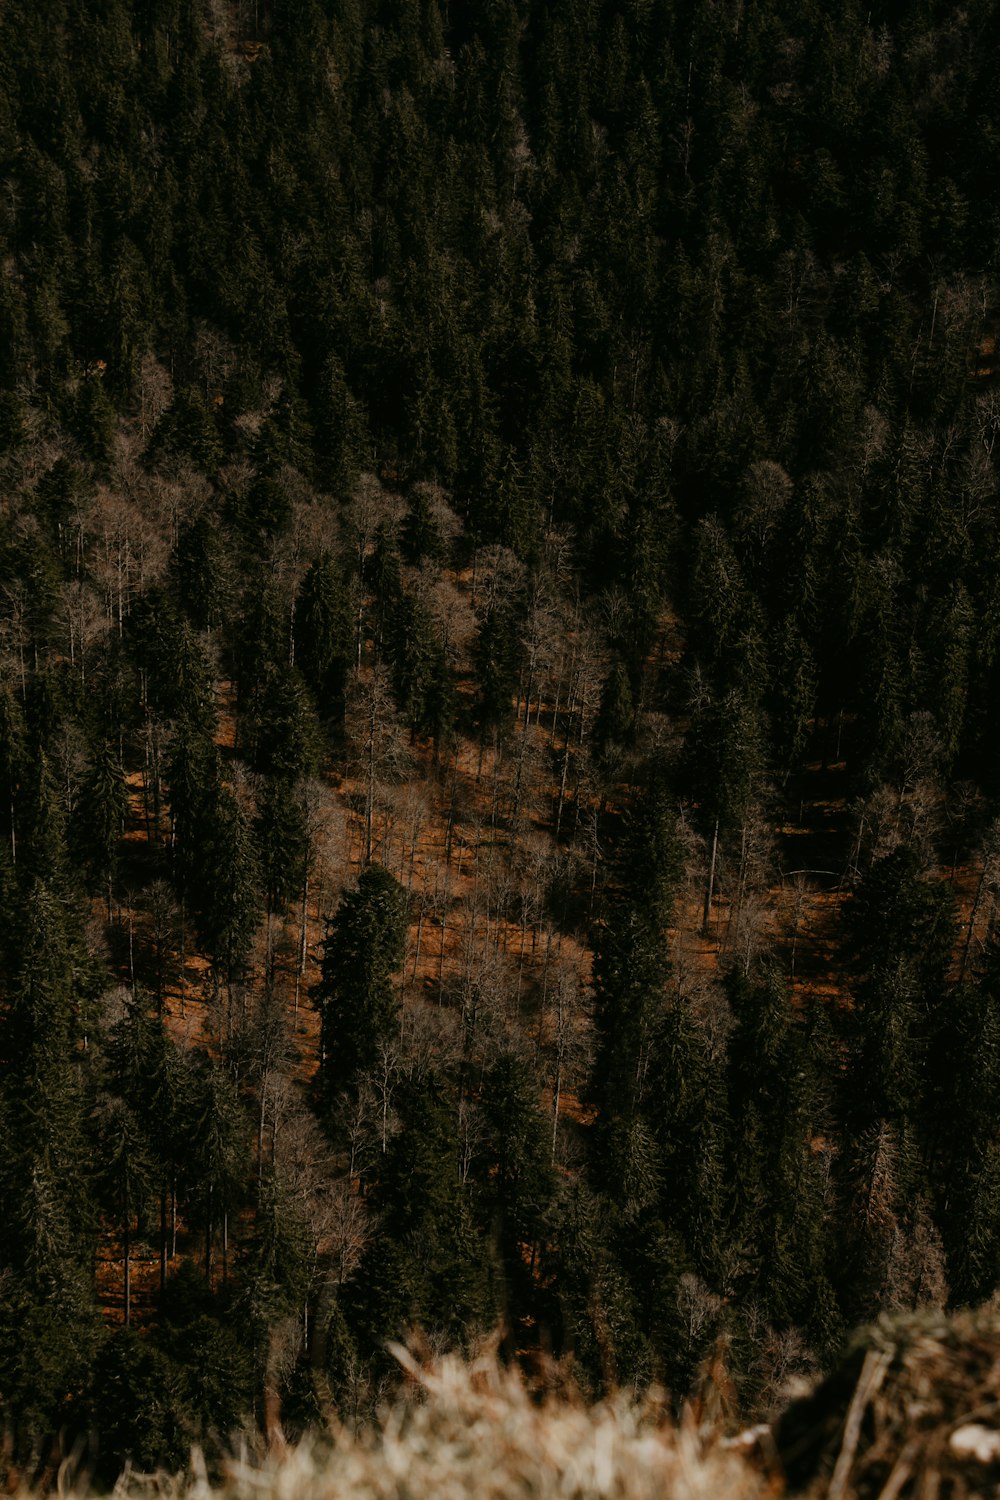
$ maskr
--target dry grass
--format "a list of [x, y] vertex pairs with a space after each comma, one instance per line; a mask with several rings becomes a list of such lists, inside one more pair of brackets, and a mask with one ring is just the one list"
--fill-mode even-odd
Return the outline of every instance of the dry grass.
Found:
[[860, 1335], [837, 1371], [808, 1398], [790, 1408], [776, 1425], [774, 1439], [789, 1476], [812, 1496], [826, 1500], [894, 1500], [898, 1497], [947, 1497], [951, 1500], [1000, 1494], [1000, 1308], [990, 1306], [949, 1316], [933, 1311], [884, 1318]]
[[221, 1484], [213, 1487], [197, 1452], [188, 1474], [171, 1477], [124, 1473], [114, 1493], [123, 1500], [290, 1500], [467, 1500], [661, 1500], [756, 1500], [769, 1492], [766, 1482], [742, 1457], [686, 1424], [678, 1430], [655, 1397], [640, 1403], [621, 1397], [592, 1407], [564, 1395], [539, 1402], [517, 1373], [501, 1368], [491, 1355], [468, 1365], [451, 1356], [422, 1367], [404, 1350], [396, 1351], [410, 1378], [408, 1392], [384, 1414], [376, 1428], [360, 1434], [338, 1429], [326, 1443], [308, 1442], [259, 1462], [232, 1459]]
[[[756, 1428], [731, 1440], [687, 1411], [678, 1425], [656, 1392], [639, 1401], [623, 1394], [591, 1406], [562, 1388], [539, 1397], [519, 1371], [502, 1367], [491, 1352], [468, 1364], [451, 1355], [421, 1364], [405, 1349], [394, 1349], [407, 1377], [406, 1389], [374, 1427], [358, 1432], [341, 1427], [289, 1449], [277, 1431], [268, 1456], [234, 1455], [213, 1483], [197, 1450], [186, 1473], [145, 1475], [127, 1469], [114, 1489], [117, 1500], [456, 1500], [760, 1500], [785, 1493], [813, 1500], [964, 1500], [1000, 1494], [1000, 1307], [949, 1316], [933, 1312], [884, 1318], [857, 1338], [838, 1369], [810, 1395], [793, 1403], [772, 1428]], [[72, 1484], [64, 1470], [57, 1487], [64, 1500], [85, 1500], [86, 1489]]]

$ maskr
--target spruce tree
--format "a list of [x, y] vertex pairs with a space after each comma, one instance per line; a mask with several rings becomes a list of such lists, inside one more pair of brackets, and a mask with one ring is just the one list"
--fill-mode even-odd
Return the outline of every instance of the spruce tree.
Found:
[[204, 1055], [194, 1079], [194, 1092], [187, 1124], [186, 1188], [195, 1205], [204, 1231], [204, 1264], [206, 1283], [214, 1285], [215, 1247], [220, 1231], [222, 1242], [222, 1278], [224, 1282], [229, 1272], [231, 1222], [239, 1205], [247, 1159], [248, 1124], [234, 1084], [223, 1066]]
[[94, 886], [103, 887], [110, 922], [120, 847], [129, 808], [128, 787], [116, 748], [106, 740], [97, 749], [89, 772], [82, 785], [76, 820], [77, 841], [84, 865]]
[[352, 626], [347, 588], [334, 559], [329, 553], [324, 553], [309, 566], [295, 603], [294, 626], [295, 661], [312, 693], [321, 719], [336, 722], [342, 718], [346, 678], [352, 648]]
[[380, 1043], [390, 1040], [397, 1024], [398, 1007], [392, 980], [403, 962], [406, 934], [406, 896], [396, 879], [380, 865], [369, 865], [361, 872], [355, 889], [347, 893], [332, 921], [324, 943], [321, 977], [312, 994], [321, 1014], [321, 1055], [324, 1083], [333, 1096], [342, 1089], [356, 1087], [360, 1072], [376, 1063]]
[[0, 1167], [0, 1196], [5, 1208], [0, 1227], [0, 1261], [11, 1271], [12, 1283], [0, 1324], [0, 1380], [21, 1457], [64, 1422], [68, 1404], [80, 1401], [101, 1331], [94, 1286], [94, 1209], [85, 1129], [88, 1104], [87, 1057], [81, 1050], [83, 1024], [93, 997], [86, 992], [92, 968], [62, 899], [51, 886], [27, 875], [16, 921], [20, 939], [0, 1028], [0, 1113], [6, 1142]]
[[97, 1174], [97, 1198], [121, 1239], [123, 1275], [123, 1321], [126, 1328], [131, 1325], [131, 1259], [134, 1229], [136, 1236], [141, 1232], [154, 1178], [154, 1164], [143, 1125], [126, 1101], [112, 1096], [99, 1103], [93, 1128]]

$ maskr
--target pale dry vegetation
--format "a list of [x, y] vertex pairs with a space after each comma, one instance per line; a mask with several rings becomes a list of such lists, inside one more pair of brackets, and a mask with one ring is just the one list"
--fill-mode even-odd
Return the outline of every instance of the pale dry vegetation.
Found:
[[[676, 1417], [662, 1392], [623, 1392], [594, 1404], [581, 1399], [556, 1365], [529, 1376], [498, 1361], [492, 1346], [470, 1361], [391, 1346], [406, 1376], [405, 1388], [370, 1427], [334, 1426], [293, 1446], [274, 1428], [268, 1453], [243, 1446], [211, 1471], [197, 1448], [185, 1473], [144, 1474], [127, 1467], [113, 1490], [119, 1500], [464, 1500], [749, 1500], [788, 1493], [816, 1500], [898, 1500], [901, 1496], [970, 1498], [995, 1494], [1000, 1458], [1000, 1313], [992, 1306], [947, 1317], [932, 1310], [883, 1319], [858, 1334], [831, 1375], [816, 1388], [792, 1401], [774, 1422], [732, 1436], [724, 1422], [725, 1392], [716, 1387], [712, 1360], [702, 1371], [701, 1391]], [[66, 1463], [59, 1475], [59, 1493], [71, 1500], [85, 1500], [87, 1482]]]
[[344, 1427], [286, 1450], [280, 1443], [263, 1461], [245, 1453], [232, 1457], [219, 1481], [211, 1482], [201, 1453], [195, 1451], [187, 1474], [147, 1476], [127, 1469], [114, 1490], [120, 1500], [149, 1496], [156, 1500], [338, 1500], [500, 1500], [528, 1496], [543, 1500], [750, 1500], [767, 1493], [767, 1479], [738, 1453], [690, 1420], [677, 1427], [656, 1395], [637, 1401], [624, 1395], [591, 1406], [564, 1392], [539, 1400], [518, 1372], [501, 1367], [490, 1352], [469, 1364], [450, 1356], [423, 1366], [407, 1350], [395, 1350], [409, 1377], [408, 1389], [372, 1428], [356, 1433]]

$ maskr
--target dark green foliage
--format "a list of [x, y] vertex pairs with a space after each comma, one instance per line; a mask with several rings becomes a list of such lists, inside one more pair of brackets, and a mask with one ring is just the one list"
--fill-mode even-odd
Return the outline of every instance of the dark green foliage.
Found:
[[939, 883], [923, 878], [914, 852], [902, 847], [874, 864], [856, 891], [849, 914], [850, 932], [858, 975], [854, 1024], [853, 1066], [850, 1086], [854, 1109], [861, 1122], [882, 1118], [917, 1122], [928, 1109], [928, 1049], [944, 999], [946, 972], [954, 942], [954, 908], [946, 890]]
[[[32, 1467], [40, 1458], [44, 1443], [69, 1423], [83, 1431], [87, 1413], [84, 1401], [103, 1334], [89, 1272], [65, 1257], [66, 1240], [48, 1240], [47, 1251], [56, 1272], [47, 1286], [38, 1288], [30, 1277], [5, 1269], [5, 1293], [0, 1309], [0, 1371], [4, 1383], [3, 1414], [16, 1458]], [[38, 1182], [39, 1194], [50, 1185]]]
[[1000, 1271], [1000, 1216], [997, 1211], [996, 1184], [999, 1164], [995, 1134], [996, 1111], [1000, 1100], [1000, 1013], [997, 1002], [996, 954], [991, 952], [981, 985], [961, 985], [952, 994], [951, 1003], [939, 1012], [928, 1054], [929, 1091], [928, 1116], [931, 1155], [942, 1232], [948, 1256], [948, 1272], [952, 1302], [970, 1305], [984, 1299]]
[[763, 790], [764, 733], [761, 709], [751, 689], [739, 683], [720, 693], [703, 692], [699, 683], [699, 694], [692, 706], [691, 723], [685, 749], [690, 785], [700, 807], [702, 824], [708, 834], [716, 824], [724, 836], [738, 830]]
[[322, 481], [334, 494], [343, 495], [347, 494], [362, 464], [367, 446], [367, 422], [363, 406], [348, 388], [342, 363], [335, 354], [330, 354], [316, 383], [314, 399], [316, 446], [320, 458]]
[[161, 463], [182, 460], [209, 476], [216, 474], [223, 455], [223, 451], [213, 412], [199, 392], [194, 387], [184, 387], [177, 392], [172, 403], [158, 423], [151, 440], [149, 456], [152, 461]]
[[447, 739], [455, 719], [455, 696], [447, 651], [427, 601], [419, 592], [403, 592], [392, 610], [388, 645], [392, 651], [393, 675], [397, 700], [404, 721], [413, 732], [430, 735], [439, 749]]
[[669, 972], [667, 933], [679, 871], [679, 851], [668, 783], [660, 771], [655, 773], [633, 812], [623, 855], [624, 888], [595, 939], [593, 976], [597, 1046], [592, 1089], [608, 1113], [632, 1119], [641, 1111], [647, 1091], [649, 1070], [657, 1053], [666, 1010], [665, 986]]
[[169, 597], [158, 590], [152, 590], [143, 596], [129, 618], [127, 640], [144, 683], [144, 690], [150, 703], [167, 718], [179, 721], [182, 734], [194, 729], [207, 735], [214, 727], [215, 717], [210, 667], [203, 642]]
[[831, 1344], [831, 1329], [823, 1323], [835, 1315], [827, 1270], [830, 1206], [824, 1202], [823, 1163], [817, 1159], [817, 1146], [828, 1123], [816, 1038], [790, 1007], [788, 994], [776, 973], [763, 974], [756, 983], [736, 972], [729, 978], [728, 991], [736, 1022], [729, 1049], [730, 1180], [732, 1184], [729, 1233], [744, 1252], [744, 1270], [756, 1295], [776, 1322], [807, 1327], [821, 1349]]
[[252, 1317], [265, 1327], [283, 1313], [298, 1310], [308, 1293], [315, 1250], [309, 1226], [288, 1184], [274, 1168], [263, 1171], [259, 1180], [254, 1219], [254, 1234], [243, 1270], [244, 1283], [243, 1302]]
[[326, 1084], [332, 1094], [357, 1085], [359, 1073], [377, 1062], [379, 1045], [390, 1040], [397, 1022], [397, 1002], [392, 981], [404, 958], [406, 930], [406, 895], [392, 875], [378, 864], [363, 869], [355, 889], [347, 893], [332, 922], [324, 946], [321, 978], [313, 996], [321, 1014], [322, 1035], [321, 1050]]
[[115, 425], [115, 412], [100, 378], [85, 378], [78, 389], [71, 418], [71, 426], [83, 452], [99, 469], [105, 467], [110, 458]]
[[[194, 1089], [187, 1118], [187, 1148], [183, 1168], [192, 1201], [196, 1204], [204, 1231], [206, 1280], [211, 1283], [215, 1240], [221, 1229], [224, 1248], [228, 1235], [228, 1220], [238, 1207], [245, 1169], [248, 1126], [235, 1087], [222, 1066], [205, 1057], [194, 1079]], [[229, 1269], [223, 1261], [223, 1276]]]
[[234, 666], [239, 698], [240, 716], [252, 725], [259, 714], [268, 712], [267, 699], [270, 691], [285, 678], [290, 662], [289, 622], [287, 608], [273, 580], [261, 569], [248, 579], [243, 601], [243, 615], [237, 635]]
[[183, 720], [178, 726], [166, 767], [171, 818], [174, 877], [180, 898], [194, 906], [198, 904], [206, 877], [202, 853], [205, 844], [213, 800], [218, 795], [219, 779], [218, 753], [212, 740], [197, 727]]
[[224, 549], [224, 540], [215, 517], [206, 510], [181, 531], [172, 555], [172, 567], [181, 604], [197, 629], [210, 629], [216, 626], [226, 613], [229, 586]]
[[312, 692], [320, 718], [335, 721], [342, 716], [346, 675], [352, 646], [352, 625], [346, 584], [334, 560], [327, 552], [312, 563], [303, 581], [296, 601], [294, 620], [295, 662]]
[[479, 688], [479, 716], [483, 730], [505, 727], [509, 719], [514, 691], [518, 682], [523, 651], [522, 637], [526, 612], [526, 601], [519, 574], [511, 565], [513, 561], [501, 554], [485, 600], [481, 606], [473, 656]]
[[599, 1045], [595, 1083], [602, 1099], [630, 1116], [642, 1105], [651, 1050], [655, 1047], [664, 1004], [664, 989], [668, 968], [665, 947], [665, 933], [632, 903], [622, 905], [596, 942], [594, 978]]
[[11, 391], [5, 391], [0, 399], [0, 456], [6, 457], [10, 453], [17, 450], [25, 440], [24, 411], [22, 404], [15, 393]]
[[106, 890], [109, 910], [119, 861], [119, 845], [124, 832], [129, 806], [128, 788], [115, 747], [107, 742], [97, 748], [90, 772], [83, 781], [77, 812], [77, 838], [82, 862], [87, 870], [93, 886]]
[[304, 798], [287, 779], [275, 776], [262, 781], [257, 800], [258, 811], [256, 830], [264, 892], [270, 913], [283, 912], [301, 892], [307, 875], [310, 855], [307, 810]]
[[213, 1294], [191, 1263], [187, 1262], [168, 1279], [161, 1301], [160, 1315], [155, 1335], [155, 1344], [170, 1360], [173, 1390], [179, 1396], [187, 1438], [226, 1445], [246, 1415], [252, 1410], [254, 1398], [254, 1369], [248, 1328], [239, 1295], [232, 1296], [224, 1289]]
[[289, 787], [316, 770], [318, 760], [319, 732], [314, 711], [299, 676], [286, 668], [284, 672], [274, 670], [264, 673], [256, 687], [244, 732], [247, 757], [253, 768]]
[[548, 1128], [538, 1108], [537, 1091], [530, 1069], [523, 1060], [507, 1053], [495, 1063], [483, 1079], [482, 1103], [487, 1145], [487, 1172], [495, 1208], [498, 1236], [510, 1268], [519, 1257], [519, 1247], [525, 1247], [534, 1256], [544, 1215], [554, 1189]]
[[197, 854], [194, 864], [196, 876], [192, 903], [202, 937], [220, 976], [233, 979], [247, 959], [260, 916], [261, 875], [260, 852], [251, 818], [234, 791], [224, 784], [210, 792], [201, 816]]
[[126, 1328], [109, 1337], [95, 1366], [92, 1400], [94, 1425], [99, 1433], [98, 1472], [106, 1483], [113, 1484], [128, 1461], [142, 1471], [160, 1466], [178, 1468], [185, 1462], [190, 1432], [185, 1408], [182, 1371], [160, 1350]]
[[27, 879], [16, 921], [20, 937], [0, 1029], [0, 1117], [6, 1142], [0, 1169], [0, 1200], [5, 1204], [0, 1237], [0, 1262], [8, 1282], [0, 1325], [0, 1376], [7, 1413], [22, 1457], [61, 1424], [66, 1403], [76, 1403], [84, 1391], [101, 1330], [93, 1282], [94, 1216], [85, 1132], [85, 1070], [79, 1049], [82, 1016], [91, 999], [86, 993], [87, 963], [59, 896], [37, 879]]
[[635, 712], [632, 690], [627, 671], [622, 662], [616, 662], [609, 673], [603, 686], [595, 730], [595, 740], [600, 754], [606, 762], [613, 762], [616, 751], [627, 745], [633, 731]]
[[[348, 1418], [377, 1402], [386, 1340], [414, 1320], [461, 1344], [494, 1319], [573, 1351], [594, 1388], [656, 1377], [680, 1400], [720, 1338], [745, 1399], [766, 1400], [774, 1350], [828, 1355], [842, 1321], [894, 1304], [991, 1296], [1000, 1273], [995, 857], [978, 850], [1000, 787], [1000, 549], [996, 513], [997, 20], [991, 5], [846, 8], [834, 20], [781, 0], [742, 4], [385, 5], [7, 2], [0, 13], [0, 1416], [20, 1463], [57, 1462], [54, 1434], [103, 1424], [101, 1478], [123, 1460], [173, 1463], [191, 1437], [227, 1433], [280, 1387], [299, 1420], [319, 1411], [326, 1377]], [[311, 1034], [293, 1025], [320, 909], [340, 883], [324, 802], [359, 792], [344, 753], [355, 674], [371, 690], [364, 849], [407, 871], [424, 946], [400, 985], [408, 903], [391, 875], [370, 865], [331, 921], [320, 980], [322, 1147], [299, 1110]], [[93, 1251], [127, 1262], [135, 1235], [160, 1242], [161, 1299], [142, 1338], [101, 1335]], [[386, 683], [427, 780], [422, 811], [380, 797]], [[452, 1076], [455, 985], [476, 996], [475, 1047]], [[593, 951], [592, 995], [568, 1002], [586, 911]], [[341, 1177], [346, 1253], [327, 1262], [331, 1182]], [[548, 1116], [554, 1051], [567, 1063], [560, 1109]], [[174, 1041], [205, 1023], [212, 1060]], [[557, 804], [558, 852], [538, 816], [546, 798]]]
[[406, 1324], [441, 1328], [453, 1342], [466, 1347], [496, 1314], [494, 1270], [487, 1240], [475, 1223], [469, 1190], [459, 1182], [458, 1142], [454, 1130], [453, 1111], [442, 1083], [434, 1077], [406, 1083], [398, 1097], [399, 1129], [377, 1166], [375, 1200], [383, 1216], [382, 1229], [366, 1253], [346, 1304], [351, 1322], [365, 1355], [378, 1353], [381, 1340], [399, 1333]]
[[92, 486], [79, 467], [60, 457], [41, 480], [38, 487], [41, 515], [54, 549], [62, 559], [68, 560], [71, 528], [76, 508], [85, 503]]
[[409, 496], [409, 508], [403, 522], [401, 536], [401, 550], [406, 561], [413, 563], [440, 563], [444, 561], [446, 550], [445, 540], [433, 511], [427, 486], [415, 486]]
[[96, 1191], [99, 1204], [121, 1238], [123, 1266], [123, 1301], [125, 1326], [131, 1323], [131, 1272], [130, 1259], [134, 1231], [140, 1231], [151, 1199], [155, 1167], [148, 1149], [142, 1123], [126, 1101], [118, 1097], [99, 1101], [93, 1125], [96, 1174]]
[[0, 687], [0, 824], [3, 828], [5, 843], [9, 844], [11, 864], [16, 863], [18, 838], [23, 815], [20, 792], [28, 770], [28, 754], [27, 731], [21, 702], [7, 683]]

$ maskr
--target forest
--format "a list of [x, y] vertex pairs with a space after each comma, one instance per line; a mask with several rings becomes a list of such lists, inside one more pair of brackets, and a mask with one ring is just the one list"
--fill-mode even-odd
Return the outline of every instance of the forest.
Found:
[[773, 1410], [790, 1380], [829, 1369], [848, 1330], [884, 1310], [976, 1305], [1000, 1283], [1000, 564], [997, 244], [1000, 237], [1000, 4], [978, 0], [297, 0], [3, 0], [0, 30], [0, 1471], [45, 1476], [81, 1444], [97, 1474], [184, 1464], [190, 1446], [365, 1421], [400, 1379], [386, 1342], [416, 1331], [430, 1351], [473, 1350], [496, 1329], [508, 1361], [555, 1361], [587, 1393], [660, 1384], [678, 1407], [714, 1360], [746, 1419]]

